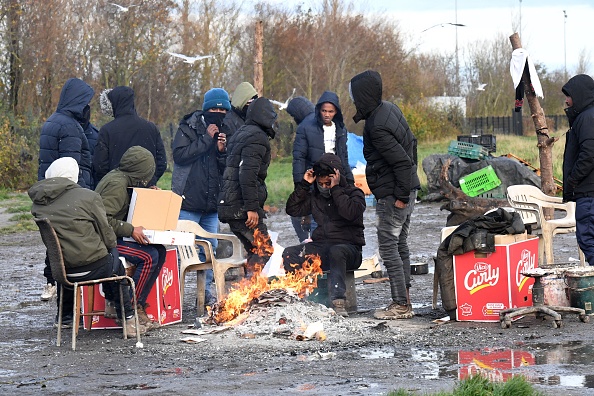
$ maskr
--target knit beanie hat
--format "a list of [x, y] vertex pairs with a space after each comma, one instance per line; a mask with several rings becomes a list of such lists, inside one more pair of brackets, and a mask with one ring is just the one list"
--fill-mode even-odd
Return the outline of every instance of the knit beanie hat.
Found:
[[61, 157], [52, 162], [48, 168], [45, 173], [45, 178], [64, 177], [70, 180], [75, 183], [79, 182], [78, 181], [79, 173], [79, 167], [77, 162], [74, 158], [70, 157]]
[[327, 176], [335, 173], [334, 170], [335, 169], [342, 173], [343, 171], [343, 167], [340, 158], [334, 154], [330, 153], [324, 153], [320, 158], [320, 159], [313, 164], [313, 169], [316, 176]]
[[247, 102], [255, 96], [257, 96], [257, 92], [253, 86], [248, 82], [243, 82], [238, 85], [233, 94], [231, 103], [234, 107], [238, 109], [243, 109]]
[[202, 110], [206, 111], [213, 108], [220, 108], [229, 111], [231, 110], [231, 106], [228, 93], [224, 89], [220, 88], [213, 88], [205, 93], [204, 98], [204, 102]]

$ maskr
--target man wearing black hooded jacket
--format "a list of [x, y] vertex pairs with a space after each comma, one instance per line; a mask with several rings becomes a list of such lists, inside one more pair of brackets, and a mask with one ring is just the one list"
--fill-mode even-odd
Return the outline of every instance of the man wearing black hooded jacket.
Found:
[[566, 140], [563, 164], [563, 197], [565, 201], [576, 201], [576, 235], [578, 243], [590, 265], [594, 265], [594, 114], [594, 81], [589, 75], [581, 74], [573, 77], [563, 86], [562, 91], [566, 96], [566, 113], [570, 128], [566, 135]]
[[[219, 219], [224, 223], [228, 223], [232, 232], [239, 238], [247, 252], [247, 258], [246, 271], [249, 276], [262, 269], [273, 253], [273, 249], [266, 226], [263, 221], [265, 213], [263, 208], [268, 195], [265, 181], [271, 158], [270, 139], [274, 138], [275, 134], [274, 125], [276, 121], [277, 115], [268, 99], [261, 97], [252, 102], [247, 111], [246, 123], [233, 135], [228, 143], [226, 167], [223, 176], [223, 185], [221, 190], [218, 208]], [[263, 246], [255, 251], [256, 245], [254, 243], [256, 230], [263, 236]]]
[[153, 177], [147, 185], [149, 187], [154, 186], [167, 168], [167, 158], [163, 142], [159, 131], [155, 124], [138, 116], [134, 104], [134, 91], [128, 86], [119, 86], [112, 89], [103, 91], [100, 97], [101, 109], [103, 113], [114, 117], [114, 119], [101, 127], [93, 158], [94, 181], [96, 186], [109, 171], [117, 168], [123, 155], [130, 147], [139, 146], [146, 148], [153, 155], [156, 165], [156, 169]]
[[364, 155], [367, 162], [366, 169], [366, 179], [371, 190], [377, 200], [376, 213], [378, 220], [377, 228], [379, 251], [390, 280], [392, 303], [386, 308], [375, 312], [374, 317], [378, 319], [405, 319], [413, 317], [413, 313], [408, 291], [410, 287], [410, 255], [407, 241], [411, 216], [420, 184], [417, 174], [417, 141], [398, 106], [390, 102], [382, 101], [382, 80], [378, 72], [369, 70], [352, 77], [349, 89], [357, 111], [353, 119], [356, 123], [364, 118], [365, 124], [363, 137], [364, 145]]

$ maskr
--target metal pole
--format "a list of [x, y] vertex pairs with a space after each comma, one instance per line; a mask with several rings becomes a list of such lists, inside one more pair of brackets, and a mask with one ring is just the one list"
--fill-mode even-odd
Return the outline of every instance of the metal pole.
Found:
[[458, 45], [458, 33], [457, 28], [458, 30], [457, 9], [457, 0], [455, 0], [455, 52], [456, 60], [455, 58], [456, 78], [455, 77], [456, 82], [455, 93], [458, 97], [459, 93], [459, 87], [460, 83], [459, 76], [459, 66]]
[[522, 37], [522, 11], [521, 7], [522, 3], [522, 0], [519, 0], [519, 29], [520, 37]]
[[564, 77], [566, 81], [567, 79], [567, 66], [566, 47], [566, 27], [567, 15], [566, 10], [563, 10], [564, 18]]

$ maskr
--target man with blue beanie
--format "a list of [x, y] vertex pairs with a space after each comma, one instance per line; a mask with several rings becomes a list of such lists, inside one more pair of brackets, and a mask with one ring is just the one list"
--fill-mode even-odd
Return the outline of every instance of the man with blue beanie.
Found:
[[[183, 117], [181, 121], [173, 143], [173, 151], [174, 167], [172, 177], [172, 191], [183, 197], [179, 220], [192, 220], [197, 223], [208, 232], [215, 233], [219, 231], [219, 221], [217, 211], [218, 197], [226, 159], [227, 136], [229, 132], [228, 126], [223, 122], [227, 112], [231, 110], [231, 105], [228, 94], [223, 88], [213, 88], [204, 94], [204, 102], [202, 110], [197, 110]], [[213, 276], [212, 270], [208, 270], [206, 274], [206, 289], [204, 298], [205, 304], [211, 306], [216, 300], [211, 291]], [[218, 239], [209, 239], [215, 252], [218, 245]], [[199, 259], [205, 261], [204, 253], [200, 248]]]

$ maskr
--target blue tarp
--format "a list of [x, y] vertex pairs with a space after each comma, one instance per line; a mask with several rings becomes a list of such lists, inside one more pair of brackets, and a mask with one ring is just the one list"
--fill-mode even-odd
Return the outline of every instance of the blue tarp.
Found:
[[362, 137], [348, 131], [347, 142], [347, 146], [349, 161], [349, 166], [354, 169], [359, 161], [360, 162], [365, 165], [366, 161], [363, 155], [363, 139]]

